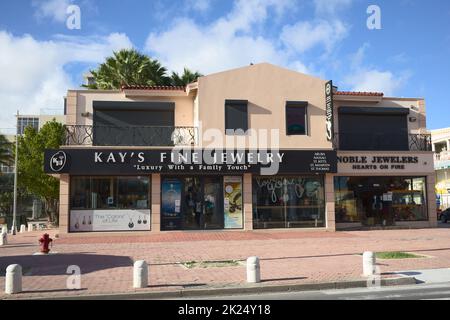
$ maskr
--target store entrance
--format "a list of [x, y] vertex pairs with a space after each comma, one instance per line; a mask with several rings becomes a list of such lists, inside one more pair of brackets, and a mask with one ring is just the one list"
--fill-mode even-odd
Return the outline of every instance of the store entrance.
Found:
[[223, 218], [223, 202], [221, 198], [223, 193], [222, 188], [222, 179], [219, 177], [206, 177], [202, 178], [186, 178], [184, 182], [184, 200], [182, 205], [183, 219], [182, 226], [184, 230], [198, 230], [223, 229], [224, 225]]
[[224, 228], [223, 181], [222, 177], [205, 177], [164, 178], [162, 184], [162, 195], [161, 230], [211, 230]]
[[365, 218], [362, 223], [367, 226], [392, 226], [395, 222], [392, 213], [391, 206], [391, 202], [386, 198], [387, 190], [385, 190], [380, 186], [374, 186], [369, 190], [365, 190], [360, 192], [361, 203], [362, 207], [362, 211], [366, 213]]
[[427, 211], [426, 184], [426, 178], [422, 177], [397, 177], [393, 176], [379, 177], [354, 177], [334, 177], [335, 189], [336, 219], [337, 223], [360, 223], [366, 226], [389, 226], [393, 225], [397, 222], [408, 221], [424, 221], [428, 220]]

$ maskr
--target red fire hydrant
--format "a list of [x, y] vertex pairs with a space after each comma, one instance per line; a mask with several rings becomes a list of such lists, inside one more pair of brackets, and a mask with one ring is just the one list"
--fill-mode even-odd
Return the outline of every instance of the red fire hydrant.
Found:
[[39, 241], [41, 248], [41, 253], [43, 253], [48, 254], [50, 251], [49, 247], [53, 240], [53, 239], [50, 238], [49, 234], [44, 234], [39, 240]]

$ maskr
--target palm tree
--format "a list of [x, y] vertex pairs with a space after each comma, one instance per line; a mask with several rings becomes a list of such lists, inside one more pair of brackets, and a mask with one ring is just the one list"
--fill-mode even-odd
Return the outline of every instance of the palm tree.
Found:
[[198, 78], [204, 76], [198, 72], [193, 72], [187, 68], [184, 68], [183, 74], [181, 76], [177, 73], [176, 72], [172, 72], [171, 80], [171, 84], [175, 86], [186, 86], [191, 83], [196, 82]]
[[12, 160], [11, 143], [7, 140], [5, 136], [0, 134], [0, 165], [10, 165]]
[[107, 58], [105, 62], [100, 65], [97, 70], [91, 71], [95, 81], [93, 85], [82, 85], [91, 89], [119, 89], [123, 86], [142, 85], [146, 86], [161, 85], [166, 85], [170, 84], [170, 79], [166, 74], [167, 70], [156, 60], [153, 60], [149, 57], [133, 49], [124, 49], [113, 53], [113, 56]]

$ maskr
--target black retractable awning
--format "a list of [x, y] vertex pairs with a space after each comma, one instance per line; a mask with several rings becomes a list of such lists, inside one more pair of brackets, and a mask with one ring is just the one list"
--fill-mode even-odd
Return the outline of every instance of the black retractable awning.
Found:
[[352, 114], [365, 115], [363, 114], [370, 115], [408, 115], [411, 111], [407, 108], [384, 107], [340, 107], [339, 110], [339, 114]]

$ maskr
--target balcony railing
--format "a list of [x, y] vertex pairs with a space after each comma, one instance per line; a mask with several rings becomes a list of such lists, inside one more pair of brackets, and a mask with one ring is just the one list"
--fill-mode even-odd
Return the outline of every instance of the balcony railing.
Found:
[[80, 145], [102, 146], [191, 146], [196, 144], [197, 128], [193, 127], [177, 127], [155, 126], [100, 126], [78, 125], [66, 125], [65, 145]]
[[336, 133], [334, 136], [333, 147], [337, 150], [360, 151], [432, 151], [432, 145], [431, 134], [401, 134], [379, 133], [364, 134], [348, 133]]
[[436, 153], [435, 156], [435, 160], [438, 161], [450, 161], [450, 151], [443, 151], [439, 153]]
[[427, 151], [431, 152], [432, 150], [432, 138], [431, 134], [410, 134], [409, 137], [409, 146], [411, 151]]

